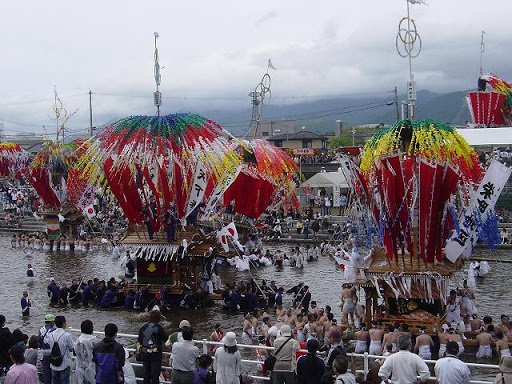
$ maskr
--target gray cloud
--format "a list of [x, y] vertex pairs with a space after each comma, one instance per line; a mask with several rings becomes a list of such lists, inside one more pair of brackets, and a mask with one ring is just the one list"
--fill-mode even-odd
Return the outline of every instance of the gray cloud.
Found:
[[[68, 124], [71, 130], [85, 130], [89, 123], [88, 91], [93, 90], [94, 124], [98, 125], [131, 114], [153, 114], [153, 31], [160, 32], [159, 44], [164, 102], [164, 111], [218, 109], [249, 105], [248, 93], [260, 81], [270, 57], [278, 70], [271, 72], [274, 102], [292, 102], [310, 96], [386, 92], [396, 86], [403, 93], [408, 76], [408, 62], [396, 54], [395, 43], [398, 22], [405, 13], [405, 1], [368, 0], [363, 3], [327, 0], [319, 4], [302, 0], [263, 1], [250, 7], [240, 1], [212, 2], [204, 0], [185, 2], [156, 1], [150, 5], [133, 0], [91, 1], [80, 3], [56, 0], [49, 4], [34, 0], [4, 3], [0, 45], [0, 119], [10, 131], [42, 131], [43, 124], [49, 129], [56, 124], [49, 117], [55, 84], [68, 110], [80, 109]], [[413, 65], [418, 88], [442, 92], [473, 88], [478, 74], [480, 31], [486, 30], [485, 69], [512, 81], [512, 63], [508, 60], [512, 39], [512, 25], [507, 21], [512, 7], [508, 0], [492, 1], [492, 16], [482, 17], [482, 4], [476, 0], [466, 0], [462, 8], [460, 2], [432, 1], [429, 6], [413, 6], [411, 11], [423, 40], [423, 51]]]
[[276, 19], [278, 16], [277, 12], [271, 11], [258, 18], [254, 23], [254, 26], [257, 27], [261, 26], [261, 25], [266, 23], [271, 20]]

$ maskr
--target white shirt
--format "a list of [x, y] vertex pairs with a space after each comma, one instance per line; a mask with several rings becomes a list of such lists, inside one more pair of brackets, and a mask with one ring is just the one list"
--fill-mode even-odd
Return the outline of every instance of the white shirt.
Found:
[[383, 380], [388, 378], [391, 374], [391, 382], [394, 384], [410, 384], [416, 382], [417, 375], [419, 375], [422, 382], [427, 381], [430, 376], [428, 367], [421, 357], [408, 351], [401, 350], [387, 357], [382, 367], [379, 370], [379, 375]]
[[55, 342], [59, 342], [58, 343], [61, 353], [63, 357], [63, 363], [59, 366], [54, 366], [53, 364], [49, 364], [51, 369], [57, 371], [62, 371], [68, 367], [70, 367], [72, 362], [71, 352], [74, 346], [72, 336], [61, 328], [56, 328], [54, 331], [48, 334], [48, 343], [51, 351]]
[[439, 359], [436, 363], [434, 368], [437, 381], [441, 384], [468, 384], [470, 380], [470, 376], [471, 374], [468, 366], [461, 361], [456, 357], [452, 355], [447, 355], [446, 357]]
[[184, 340], [182, 341], [173, 343], [172, 348], [172, 368], [176, 370], [187, 372], [192, 372], [195, 367], [195, 360], [200, 356], [199, 350], [193, 343], [192, 341]]

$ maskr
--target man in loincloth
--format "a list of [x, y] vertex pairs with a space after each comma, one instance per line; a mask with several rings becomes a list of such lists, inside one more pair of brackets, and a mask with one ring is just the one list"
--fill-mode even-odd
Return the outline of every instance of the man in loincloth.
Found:
[[368, 352], [368, 342], [369, 332], [368, 332], [364, 323], [360, 323], [360, 330], [358, 330], [355, 334], [356, 342], [355, 353], [363, 353]]
[[254, 337], [256, 336], [256, 330], [253, 325], [252, 317], [250, 313], [247, 313], [244, 319], [243, 325], [242, 338], [242, 343], [248, 345], [252, 345], [254, 341]]
[[494, 330], [494, 326], [490, 324], [487, 329], [484, 327], [481, 328], [481, 332], [476, 337], [477, 342], [478, 340], [479, 347], [478, 351], [476, 355], [477, 358], [488, 358], [492, 357], [492, 352], [491, 345], [494, 345], [494, 341], [490, 332]]
[[475, 299], [475, 295], [472, 289], [468, 287], [467, 280], [464, 280], [462, 289], [460, 289], [458, 293], [461, 298], [460, 301], [460, 312], [462, 316], [464, 322], [467, 326], [470, 322], [470, 318], [474, 313], [474, 304], [473, 300]]
[[342, 309], [342, 324], [348, 324], [348, 319], [350, 315], [350, 317], [352, 324], [355, 324], [354, 319], [355, 306], [357, 301], [356, 291], [356, 287], [350, 284], [343, 284], [342, 287], [341, 297]]
[[374, 320], [373, 322], [372, 320], [372, 327], [369, 331], [370, 342], [369, 353], [372, 355], [379, 355], [381, 354], [382, 344], [382, 339], [384, 335], [384, 331], [379, 327], [379, 325], [378, 321]]
[[420, 326], [420, 335], [416, 339], [416, 343], [414, 348], [414, 352], [418, 354], [422, 359], [427, 360], [431, 360], [431, 349], [434, 345], [433, 341], [431, 336], [425, 333], [426, 329], [426, 326]]
[[395, 325], [390, 325], [388, 329], [388, 333], [384, 334], [383, 341], [380, 354], [384, 353], [384, 346], [388, 344], [392, 344], [392, 351], [393, 353], [397, 351], [397, 340], [399, 335], [397, 331], [394, 326]]

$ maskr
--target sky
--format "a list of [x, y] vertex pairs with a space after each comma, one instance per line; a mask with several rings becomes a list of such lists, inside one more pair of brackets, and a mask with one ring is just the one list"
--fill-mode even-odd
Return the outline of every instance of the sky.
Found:
[[[158, 32], [164, 114], [180, 111], [194, 112], [217, 108], [251, 107], [248, 93], [259, 83], [270, 57], [276, 70], [270, 70], [273, 104], [312, 100], [333, 95], [353, 96], [387, 92], [396, 86], [403, 94], [408, 77], [408, 61], [397, 54], [395, 44], [399, 20], [407, 14], [406, 0], [325, 1], [282, 0], [276, 1], [212, 0], [82, 0], [27, 0], [3, 2], [0, 25], [0, 120], [6, 133], [38, 132], [55, 137], [54, 86], [70, 117], [66, 125], [69, 134], [85, 134], [89, 125], [89, 91], [92, 91], [93, 125], [100, 126], [128, 115], [155, 114], [152, 93], [155, 89], [153, 72], [154, 32]], [[485, 31], [484, 71], [494, 73], [508, 81], [512, 81], [512, 22], [512, 2], [508, 0], [492, 0], [485, 2], [473, 0], [428, 0], [428, 5], [411, 5], [411, 13], [422, 41], [422, 51], [413, 62], [413, 70], [418, 89], [443, 93], [474, 88], [479, 73], [481, 30]]]

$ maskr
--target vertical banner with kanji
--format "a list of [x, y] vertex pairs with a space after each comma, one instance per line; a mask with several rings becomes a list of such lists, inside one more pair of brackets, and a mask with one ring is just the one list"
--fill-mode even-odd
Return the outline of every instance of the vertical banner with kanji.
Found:
[[206, 169], [202, 163], [198, 162], [197, 164], [193, 183], [190, 190], [189, 197], [187, 204], [185, 218], [201, 203], [205, 194], [207, 183], [207, 178]]
[[470, 208], [464, 211], [459, 218], [459, 233], [455, 232], [447, 242], [445, 248], [446, 257], [452, 262], [456, 261], [464, 251], [475, 245], [478, 238], [476, 231], [476, 223], [474, 215], [477, 210], [483, 219], [492, 211], [512, 171], [512, 169], [495, 160], [490, 164], [480, 185], [477, 191], [473, 193], [471, 201]]
[[341, 189], [340, 186], [336, 185], [334, 185], [333, 188], [333, 207], [339, 207], [340, 205], [340, 194]]
[[226, 189], [232, 184], [237, 177], [241, 170], [240, 166], [234, 174], [228, 174], [219, 182], [214, 190], [210, 196], [205, 208], [203, 217], [207, 217], [210, 215]]

